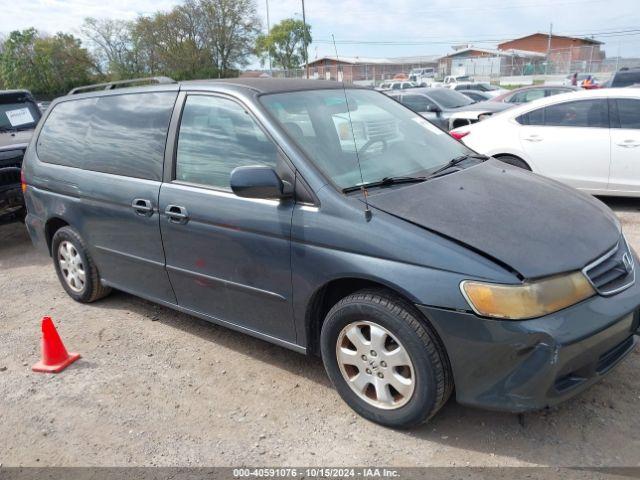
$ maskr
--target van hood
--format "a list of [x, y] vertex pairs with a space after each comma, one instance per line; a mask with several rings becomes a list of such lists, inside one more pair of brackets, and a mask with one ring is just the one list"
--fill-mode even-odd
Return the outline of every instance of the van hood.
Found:
[[370, 192], [368, 199], [371, 206], [463, 244], [518, 272], [522, 277], [530, 279], [581, 269], [616, 245], [621, 235], [620, 225], [613, 213], [601, 202], [568, 186], [492, 159], [463, 170], [414, 185], [378, 189]]

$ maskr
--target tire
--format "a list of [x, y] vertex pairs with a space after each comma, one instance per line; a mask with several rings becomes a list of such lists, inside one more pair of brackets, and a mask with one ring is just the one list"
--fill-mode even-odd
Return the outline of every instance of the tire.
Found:
[[509, 155], [502, 155], [504, 156], [494, 157], [503, 162], [522, 169], [526, 170], [531, 171], [530, 166], [523, 160], [515, 156]]
[[[105, 297], [111, 292], [110, 288], [102, 285], [98, 270], [81, 237], [73, 228], [66, 226], [56, 231], [52, 240], [52, 256], [57, 275], [63, 287], [69, 296], [80, 303], [90, 303]], [[75, 271], [75, 280], [68, 281], [70, 268]], [[85, 281], [78, 281], [81, 277]], [[70, 257], [73, 261], [67, 261]]]
[[[397, 295], [384, 290], [362, 290], [340, 300], [327, 314], [321, 333], [321, 352], [326, 371], [336, 389], [344, 401], [361, 416], [382, 425], [395, 428], [408, 428], [427, 421], [446, 403], [453, 389], [453, 381], [448, 359], [439, 339], [415, 307]], [[404, 353], [409, 362], [398, 361], [397, 352]], [[360, 342], [359, 332], [367, 340], [367, 329], [369, 333], [369, 344]], [[386, 336], [379, 335], [381, 330], [386, 332]], [[383, 342], [371, 339], [384, 338]], [[351, 338], [356, 338], [356, 343], [351, 342]], [[367, 354], [366, 348], [373, 349]], [[392, 367], [394, 363], [401, 367]], [[352, 361], [356, 366], [347, 363]]]

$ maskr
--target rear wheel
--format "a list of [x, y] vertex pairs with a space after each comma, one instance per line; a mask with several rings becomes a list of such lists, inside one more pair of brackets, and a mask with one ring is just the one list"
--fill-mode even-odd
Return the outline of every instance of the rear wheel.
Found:
[[97, 269], [79, 234], [70, 227], [61, 227], [54, 235], [52, 241], [52, 254], [57, 275], [64, 289], [74, 300], [84, 303], [89, 303], [97, 300], [109, 294], [111, 289], [102, 285]]
[[503, 162], [526, 170], [531, 171], [530, 167], [525, 161], [518, 157], [510, 155], [504, 155], [502, 156], [494, 157]]
[[321, 338], [322, 357], [328, 374], [341, 397], [358, 413], [368, 419], [386, 426], [402, 428], [417, 425], [432, 417], [442, 406], [450, 396], [453, 386], [448, 360], [439, 340], [415, 308], [403, 299], [385, 290], [364, 290], [345, 297], [330, 310], [322, 327]]

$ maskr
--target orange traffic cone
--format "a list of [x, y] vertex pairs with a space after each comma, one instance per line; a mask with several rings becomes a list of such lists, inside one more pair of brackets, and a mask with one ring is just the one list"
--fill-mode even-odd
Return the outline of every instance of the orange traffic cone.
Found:
[[34, 372], [57, 373], [61, 371], [76, 360], [80, 358], [80, 354], [74, 353], [68, 353], [50, 317], [46, 316], [42, 320], [42, 333], [43, 333], [41, 346], [42, 350], [42, 360], [33, 365], [32, 369]]

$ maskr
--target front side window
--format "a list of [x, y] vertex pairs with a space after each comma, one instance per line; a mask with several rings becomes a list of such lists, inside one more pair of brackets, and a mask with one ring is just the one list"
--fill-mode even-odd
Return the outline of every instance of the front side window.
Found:
[[608, 115], [608, 110], [606, 100], [596, 99], [592, 100], [585, 100], [566, 102], [534, 110], [516, 118], [517, 122], [523, 125], [576, 127], [599, 128], [608, 128], [609, 124]]
[[[261, 165], [276, 168], [278, 155], [276, 147], [242, 106], [232, 100], [212, 96], [190, 95], [186, 100], [181, 120], [176, 158], [176, 180], [207, 186], [230, 191], [230, 175], [232, 170], [240, 166], [252, 166]], [[303, 118], [299, 118], [300, 129], [309, 130], [309, 125]]]
[[[387, 177], [425, 175], [458, 156], [472, 153], [469, 149], [423, 118], [381, 93], [362, 89], [328, 89], [263, 95], [260, 100], [272, 116], [301, 148], [307, 156], [337, 187], [342, 189], [377, 181]], [[361, 178], [359, 165], [363, 171]]]
[[636, 99], [618, 99], [615, 100], [618, 112], [618, 116], [620, 124], [620, 128], [627, 129], [640, 129], [640, 100]]

